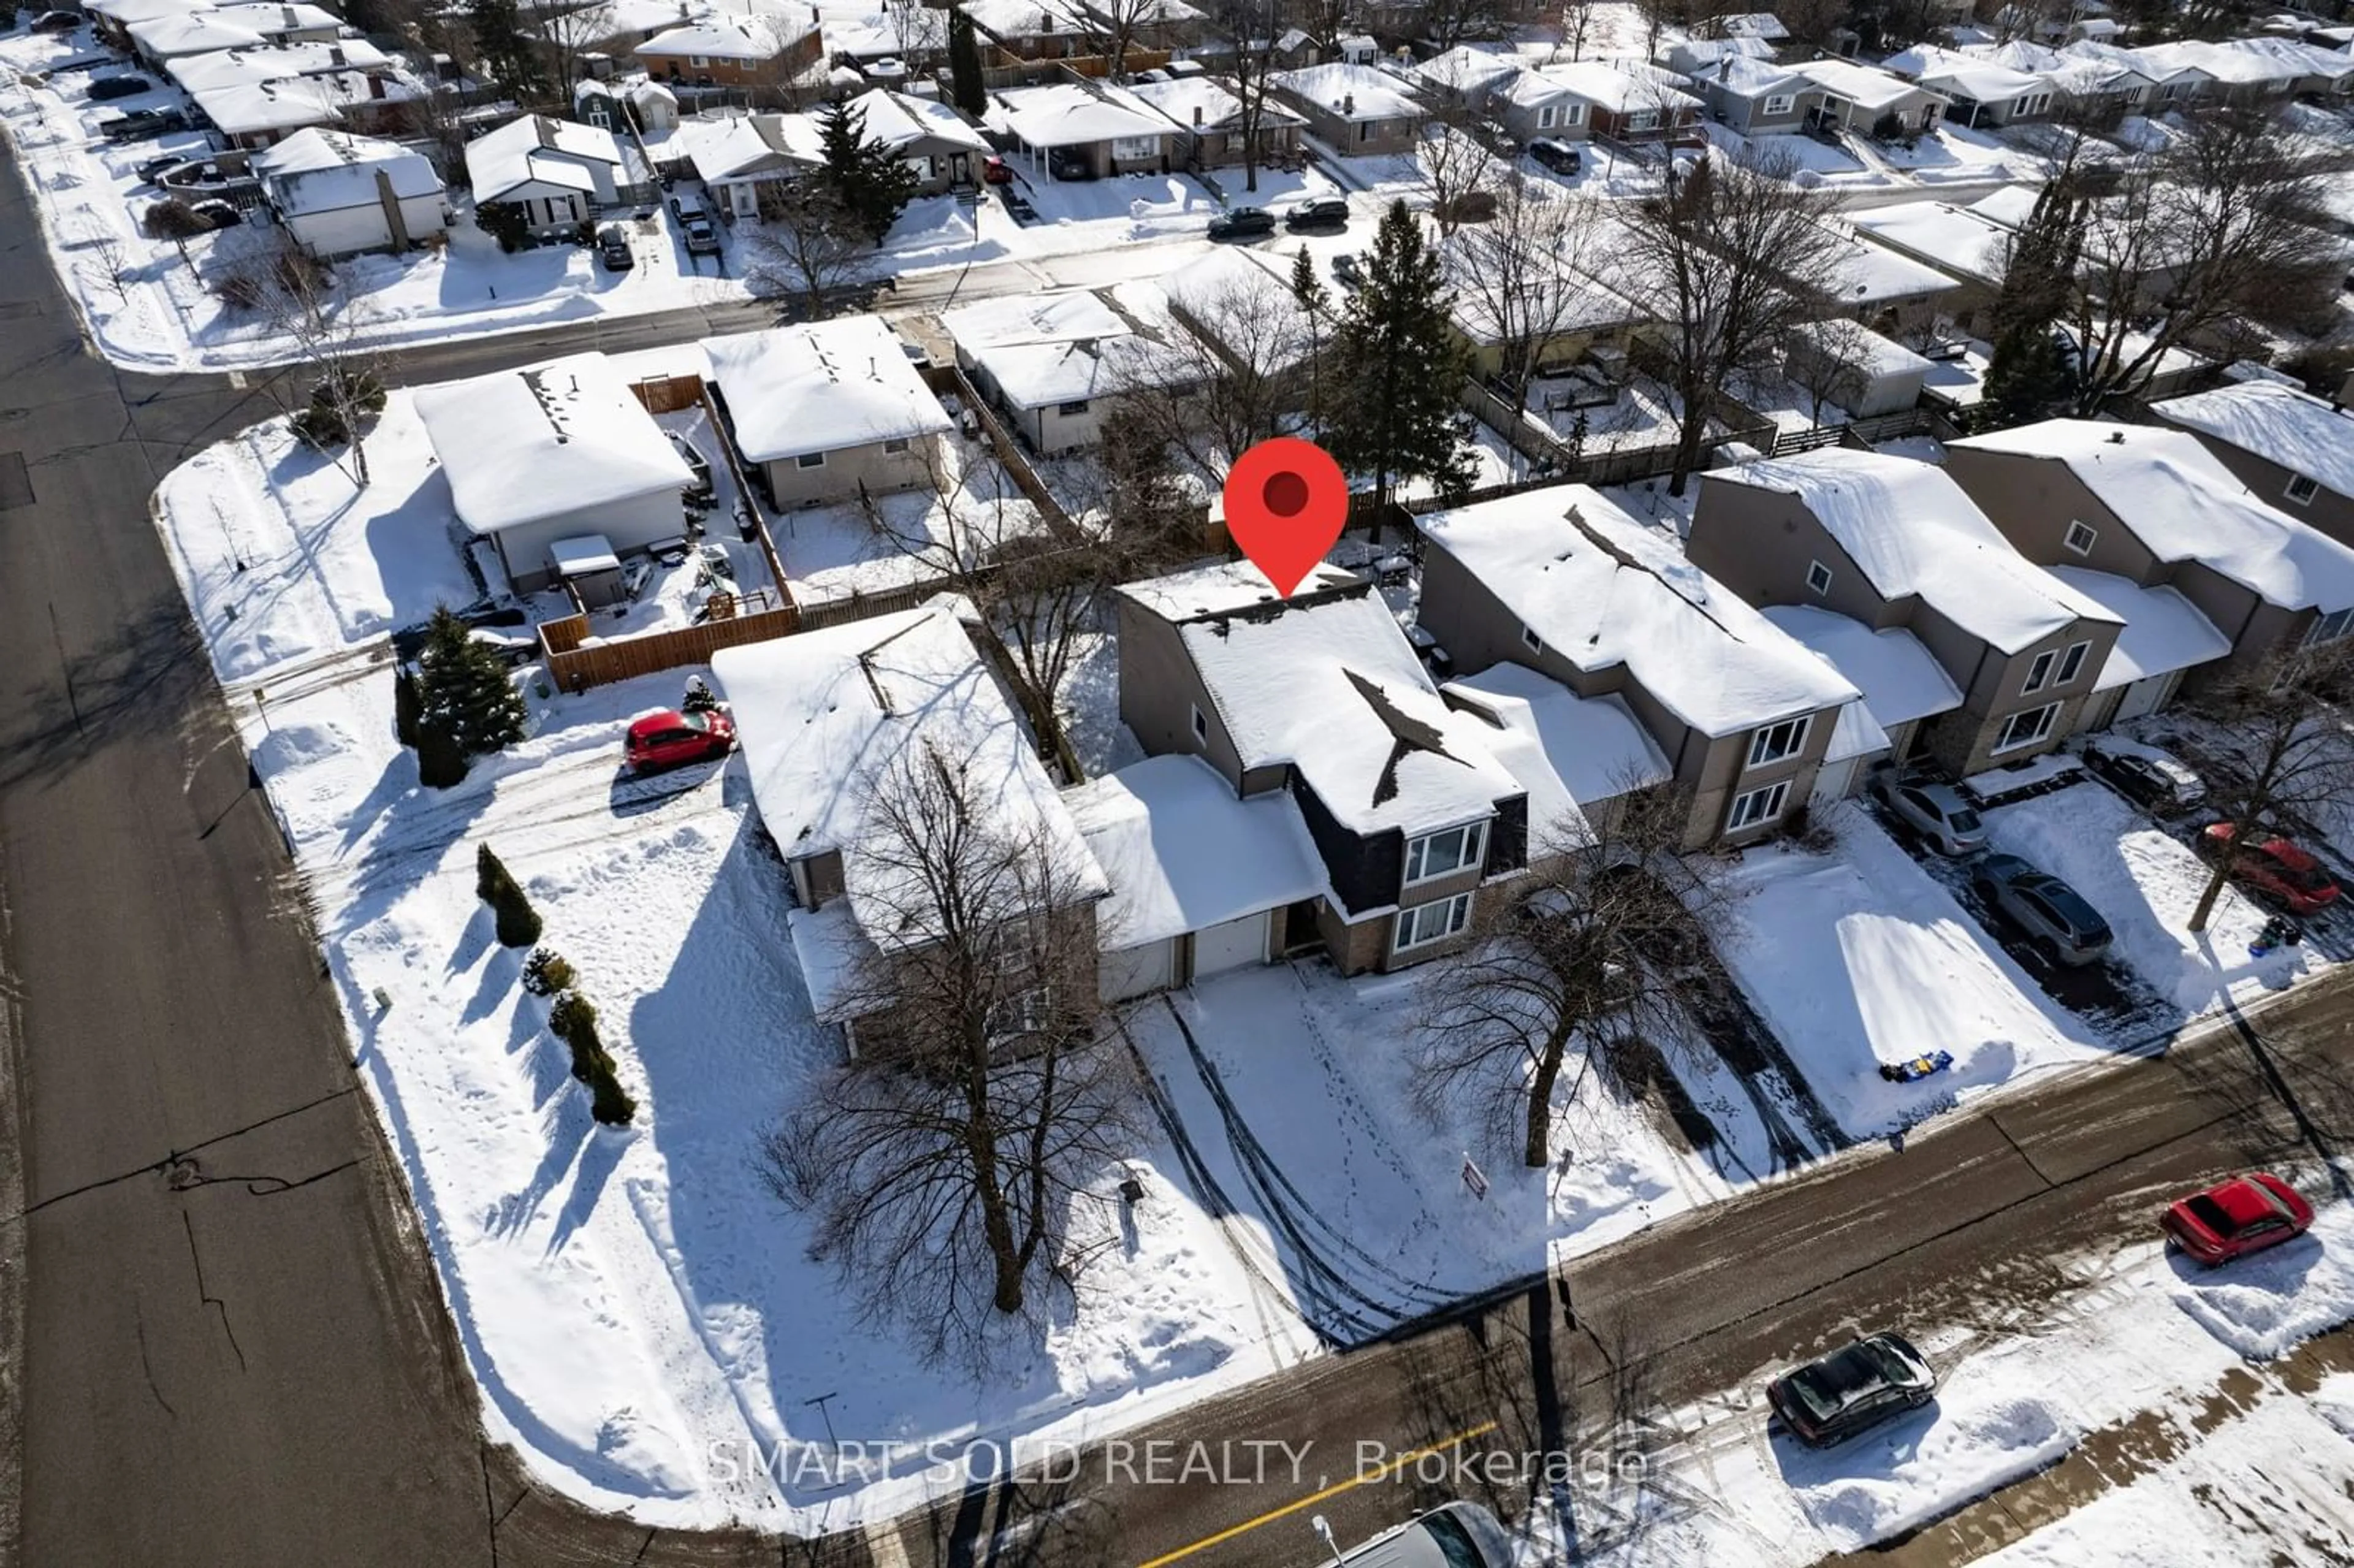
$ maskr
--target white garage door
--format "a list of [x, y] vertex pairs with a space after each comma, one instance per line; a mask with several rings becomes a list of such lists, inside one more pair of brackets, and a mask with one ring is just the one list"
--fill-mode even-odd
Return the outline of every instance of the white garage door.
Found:
[[1851, 757], [1834, 763], [1828, 763], [1821, 767], [1809, 794], [1815, 802], [1834, 801], [1844, 798], [1850, 793], [1860, 758]]
[[1171, 938], [1137, 947], [1100, 953], [1098, 960], [1098, 987], [1100, 999], [1108, 1002], [1125, 1000], [1170, 987], [1173, 980], [1176, 938]]
[[2141, 716], [2156, 711], [2167, 699], [2179, 677], [2179, 672], [2147, 677], [2134, 682], [2127, 686], [2111, 720], [2116, 723]]
[[1268, 929], [1268, 913], [1261, 912], [1243, 918], [1206, 927], [1195, 936], [1193, 974], [1196, 979], [1265, 961]]

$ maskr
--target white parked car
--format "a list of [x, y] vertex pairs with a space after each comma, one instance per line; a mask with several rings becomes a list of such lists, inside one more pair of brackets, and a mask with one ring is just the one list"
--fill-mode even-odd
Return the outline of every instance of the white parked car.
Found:
[[1905, 780], [1892, 768], [1874, 776], [1869, 788], [1894, 815], [1942, 854], [1958, 857], [1984, 850], [1987, 841], [1983, 824], [1976, 810], [1954, 786]]

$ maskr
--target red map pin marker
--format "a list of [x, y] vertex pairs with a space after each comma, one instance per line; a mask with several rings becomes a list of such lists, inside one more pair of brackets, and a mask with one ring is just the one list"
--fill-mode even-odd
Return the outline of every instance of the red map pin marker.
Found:
[[1223, 491], [1224, 511], [1230, 537], [1280, 593], [1288, 598], [1336, 542], [1348, 518], [1349, 498], [1346, 479], [1337, 462], [1317, 444], [1296, 438], [1277, 438], [1258, 443], [1245, 452], [1231, 469]]

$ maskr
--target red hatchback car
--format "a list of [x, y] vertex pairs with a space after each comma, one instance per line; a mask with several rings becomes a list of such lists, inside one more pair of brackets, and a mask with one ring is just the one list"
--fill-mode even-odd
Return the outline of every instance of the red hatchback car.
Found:
[[[2296, 915], [2310, 916], [2338, 901], [2341, 888], [2313, 855], [2285, 838], [2276, 835], [2253, 842], [2239, 858], [2233, 873], [2238, 880]], [[2233, 837], [2233, 825], [2216, 821], [2202, 830], [2198, 842], [2201, 853], [2211, 860], [2220, 858]]]
[[2282, 1179], [2265, 1172], [2237, 1177], [2173, 1202], [2159, 1221], [2168, 1239], [2205, 1265], [2219, 1265], [2302, 1234], [2315, 1218], [2310, 1205]]
[[632, 772], [650, 773], [727, 754], [735, 738], [731, 717], [717, 711], [688, 713], [665, 709], [637, 719], [630, 726], [626, 744], [626, 761]]

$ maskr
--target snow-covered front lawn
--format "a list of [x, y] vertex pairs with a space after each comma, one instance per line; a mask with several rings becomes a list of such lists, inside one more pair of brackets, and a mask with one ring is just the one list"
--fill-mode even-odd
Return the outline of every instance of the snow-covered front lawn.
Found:
[[[452, 541], [446, 485], [420, 461], [422, 434], [398, 396], [369, 444], [376, 482], [365, 493], [270, 422], [191, 460], [158, 488], [159, 524], [272, 805], [292, 842], [368, 1089], [414, 1195], [491, 1430], [556, 1489], [661, 1526], [739, 1521], [804, 1533], [890, 1515], [965, 1478], [923, 1444], [1070, 1442], [1271, 1372], [1313, 1340], [1286, 1298], [1246, 1272], [1221, 1221], [1194, 1204], [1172, 1150], [1146, 1137], [1129, 1157], [1148, 1192], [1123, 1229], [1112, 1169], [1076, 1226], [1103, 1291], [1057, 1313], [1035, 1340], [1007, 1344], [990, 1380], [917, 1365], [895, 1337], [861, 1322], [828, 1269], [808, 1259], [806, 1228], [769, 1194], [756, 1164], [761, 1133], [838, 1047], [814, 1022], [786, 937], [786, 878], [759, 845], [738, 765], [702, 766], [640, 781], [619, 774], [620, 735], [630, 715], [677, 702], [685, 671], [567, 696], [528, 691], [531, 737], [445, 792], [419, 789], [411, 755], [396, 745], [382, 633], [472, 592]], [[599, 1129], [535, 1001], [520, 989], [520, 953], [500, 948], [472, 886], [477, 843], [493, 845], [546, 919], [545, 940], [574, 962], [638, 1117], [629, 1130]], [[850, 1472], [811, 1446], [834, 1437], [878, 1445]]]
[[[1831, 1113], [1850, 1134], [1862, 1139], [1895, 1131], [1951, 1107], [1956, 1097], [1999, 1086], [2038, 1069], [2101, 1058], [2115, 1049], [2087, 1024], [2048, 998], [1988, 935], [1858, 804], [1843, 803], [1818, 817], [1837, 833], [1836, 847], [1821, 854], [1777, 845], [1750, 851], [1729, 875], [1734, 895], [1718, 945], [1727, 967], [1766, 1019]], [[1900, 1085], [1881, 1078], [1879, 1067], [1941, 1049], [1952, 1053], [1951, 1069], [1918, 1082]]]

